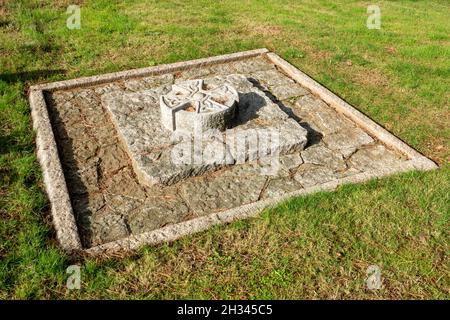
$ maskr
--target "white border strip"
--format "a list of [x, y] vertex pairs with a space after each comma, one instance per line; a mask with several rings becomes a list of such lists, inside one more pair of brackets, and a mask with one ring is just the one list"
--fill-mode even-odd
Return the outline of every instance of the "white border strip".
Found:
[[46, 191], [50, 201], [53, 220], [55, 226], [57, 238], [62, 248], [67, 251], [82, 250], [82, 246], [80, 240], [77, 226], [75, 220], [64, 175], [58, 154], [56, 142], [51, 125], [43, 91], [31, 91], [30, 96], [31, 113], [33, 121], [33, 127], [36, 132], [37, 157], [43, 170], [43, 177]]
[[205, 58], [182, 62], [161, 65], [153, 67], [135, 69], [119, 72], [105, 74], [97, 76], [77, 78], [75, 79], [55, 82], [47, 84], [32, 86], [29, 90], [39, 90], [50, 91], [71, 89], [77, 87], [89, 86], [136, 77], [144, 77], [146, 76], [162, 74], [184, 70], [191, 68], [223, 63], [259, 56], [268, 52], [269, 52], [266, 48], [236, 53], [213, 57]]

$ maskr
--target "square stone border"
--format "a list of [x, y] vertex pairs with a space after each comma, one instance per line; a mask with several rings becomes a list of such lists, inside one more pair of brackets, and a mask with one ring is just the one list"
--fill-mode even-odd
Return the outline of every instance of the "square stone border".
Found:
[[[46, 192], [50, 201], [52, 218], [59, 244], [68, 253], [95, 255], [108, 255], [131, 251], [145, 245], [154, 245], [175, 240], [183, 236], [206, 230], [212, 226], [258, 215], [263, 209], [277, 204], [291, 197], [309, 194], [314, 192], [334, 190], [341, 185], [349, 183], [357, 183], [397, 173], [413, 170], [431, 170], [439, 168], [433, 161], [424, 156], [358, 110], [280, 57], [266, 49], [259, 49], [207, 58], [107, 74], [37, 85], [30, 87], [29, 97], [33, 127], [36, 132], [36, 148], [37, 156], [43, 171], [43, 176]], [[262, 200], [224, 211], [210, 214], [137, 235], [133, 235], [111, 242], [88, 248], [83, 248], [80, 239], [64, 175], [58, 154], [57, 146], [49, 116], [48, 110], [44, 96], [44, 92], [49, 92], [96, 85], [119, 80], [156, 75], [185, 70], [190, 68], [231, 62], [259, 56], [265, 57], [280, 70], [324, 101], [338, 112], [349, 118], [358, 126], [387, 146], [407, 156], [409, 160], [405, 161], [402, 167], [393, 169], [389, 168], [373, 173], [363, 173], [292, 192], [277, 198]]]

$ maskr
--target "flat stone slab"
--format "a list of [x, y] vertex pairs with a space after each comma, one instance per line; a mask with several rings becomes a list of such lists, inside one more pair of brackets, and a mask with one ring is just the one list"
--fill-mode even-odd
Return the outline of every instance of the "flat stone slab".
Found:
[[[323, 190], [332, 190], [343, 183], [354, 183], [403, 171], [435, 169], [436, 165], [297, 69], [273, 53], [263, 49], [252, 51], [149, 68], [35, 86], [30, 89], [30, 101], [36, 134], [37, 154], [43, 170], [45, 186], [52, 206], [52, 215], [59, 242], [65, 250], [97, 255], [133, 250], [143, 245], [172, 241], [184, 235], [204, 230], [214, 225], [256, 215], [264, 208], [287, 198]], [[211, 135], [206, 137], [212, 151], [225, 150], [228, 161], [175, 166], [170, 155], [181, 150], [183, 145], [160, 125], [160, 97], [170, 91], [173, 84], [200, 78], [212, 86], [228, 83], [239, 92], [240, 110], [232, 125], [213, 139]], [[264, 129], [277, 129], [281, 133], [275, 172], [272, 162], [263, 161], [249, 151], [241, 162], [238, 153], [226, 144], [228, 136], [235, 137], [237, 129], [246, 132]]]

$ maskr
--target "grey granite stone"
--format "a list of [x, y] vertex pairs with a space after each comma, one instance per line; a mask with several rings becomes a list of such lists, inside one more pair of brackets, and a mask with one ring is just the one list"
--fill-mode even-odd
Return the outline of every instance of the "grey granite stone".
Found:
[[350, 121], [343, 116], [338, 114], [338, 113], [321, 100], [311, 95], [306, 95], [296, 100], [296, 101], [293, 107], [297, 114], [302, 120], [307, 122], [313, 129], [325, 135], [333, 133], [353, 125]]
[[97, 214], [91, 217], [92, 245], [113, 241], [128, 236], [130, 233], [127, 226], [125, 218], [121, 215], [109, 212], [103, 212], [105, 213]]
[[297, 84], [292, 84], [288, 85], [282, 85], [274, 87], [271, 89], [271, 93], [279, 100], [284, 100], [302, 96], [309, 94], [309, 92], [303, 87]]
[[246, 74], [250, 74], [259, 71], [264, 71], [271, 70], [275, 69], [273, 65], [269, 63], [263, 58], [258, 57], [258, 58], [249, 59], [244, 61], [238, 61], [233, 63], [233, 67], [235, 71], [234, 73]]
[[281, 86], [287, 86], [295, 84], [293, 80], [290, 78], [274, 69], [272, 70], [260, 71], [252, 73], [252, 77], [253, 77], [259, 82], [263, 84], [268, 86], [269, 88]]
[[[238, 175], [228, 173], [228, 175], [218, 175], [213, 177], [202, 177], [186, 181], [181, 187], [181, 194], [195, 214], [201, 215], [207, 212], [214, 212], [221, 211], [258, 200], [267, 178], [260, 174], [246, 174], [242, 172], [242, 168], [231, 168], [232, 172], [235, 170], [242, 173]], [[253, 167], [250, 172], [253, 172]]]
[[108, 176], [113, 174], [119, 170], [125, 167], [126, 165], [122, 160], [127, 158], [126, 152], [124, 150], [120, 145], [115, 144], [111, 145], [107, 145], [99, 149], [97, 154], [99, 161], [98, 159], [99, 172], [101, 172], [102, 176]]
[[140, 207], [146, 200], [146, 198], [140, 198], [132, 197], [120, 194], [115, 194], [107, 192], [103, 194], [105, 201], [105, 203], [109, 210], [125, 217], [129, 215], [136, 209]]
[[206, 68], [196, 68], [188, 70], [182, 72], [176, 77], [175, 82], [176, 83], [183, 82], [187, 80], [196, 79], [202, 79], [211, 75], [212, 71], [210, 69]]
[[143, 200], [147, 197], [145, 190], [143, 186], [139, 184], [133, 173], [128, 166], [120, 171], [119, 174], [117, 173], [108, 179], [108, 186], [103, 190], [107, 194], [116, 195], [120, 195], [139, 200]]
[[361, 171], [378, 170], [388, 167], [392, 168], [401, 166], [403, 160], [404, 161], [403, 157], [394, 153], [385, 147], [379, 144], [376, 145], [368, 146], [357, 151], [350, 157], [349, 162], [351, 166]]
[[293, 178], [305, 188], [327, 182], [336, 179], [337, 177], [332, 169], [327, 167], [308, 164], [303, 164], [299, 169]]
[[280, 197], [288, 193], [298, 190], [302, 189], [302, 185], [298, 182], [295, 180], [291, 178], [282, 178], [280, 179], [271, 179], [268, 184], [265, 190], [264, 191], [262, 198], [273, 198]]
[[124, 81], [124, 86], [127, 90], [136, 92], [151, 89], [157, 87], [167, 86], [174, 82], [174, 76], [171, 74], [164, 74], [164, 75], [149, 77], [130, 79]]
[[234, 87], [224, 81], [216, 86], [213, 87], [205, 85], [203, 79], [196, 79], [178, 83], [173, 85], [170, 92], [160, 96], [160, 121], [162, 126], [171, 131], [184, 131], [189, 134], [193, 134], [195, 130], [207, 131], [208, 130], [218, 130], [223, 131], [230, 126], [235, 115], [237, 106], [239, 102], [239, 97], [238, 93]]
[[346, 158], [348, 157], [353, 153], [359, 148], [364, 145], [370, 144], [374, 142], [373, 138], [371, 137], [361, 129], [356, 127], [347, 127], [347, 128], [331, 134], [324, 136], [323, 140], [329, 149], [339, 152]]
[[128, 218], [130, 229], [133, 234], [138, 234], [160, 228], [168, 224], [172, 224], [184, 220], [189, 212], [189, 209], [177, 194], [173, 194], [158, 198], [156, 197], [150, 198], [141, 206], [130, 214]]
[[107, 201], [104, 196], [101, 192], [95, 191], [97, 192], [88, 192], [85, 196], [81, 197], [73, 197], [72, 204], [74, 209], [76, 213], [77, 219], [85, 215], [90, 215], [94, 214], [98, 211], [105, 207]]
[[297, 152], [298, 153], [289, 154], [280, 156], [280, 162], [285, 169], [290, 170], [298, 168], [304, 162], [302, 156]]
[[300, 153], [305, 163], [325, 166], [335, 171], [341, 171], [346, 170], [347, 167], [343, 157], [340, 153], [337, 153], [332, 151], [321, 144], [317, 144], [319, 145], [314, 145], [307, 148]]
[[99, 191], [99, 179], [97, 162], [95, 160], [83, 163], [81, 160], [77, 163], [84, 166], [79, 170], [74, 170], [70, 167], [66, 165], [66, 172], [65, 176], [67, 181], [71, 184], [71, 193], [75, 195], [83, 195], [87, 193]]

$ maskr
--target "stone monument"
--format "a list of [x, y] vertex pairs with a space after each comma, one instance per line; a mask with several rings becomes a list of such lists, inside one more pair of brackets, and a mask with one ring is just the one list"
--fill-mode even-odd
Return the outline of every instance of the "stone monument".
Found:
[[133, 250], [144, 244], [159, 244], [217, 225], [256, 215], [262, 209], [293, 196], [300, 196], [321, 190], [332, 190], [345, 183], [354, 183], [409, 170], [428, 170], [436, 168], [435, 164], [337, 96], [275, 54], [264, 49], [216, 57], [34, 86], [30, 88], [30, 103], [36, 136], [37, 154], [43, 170], [43, 175], [58, 240], [64, 249], [71, 252], [78, 251], [93, 255]]

